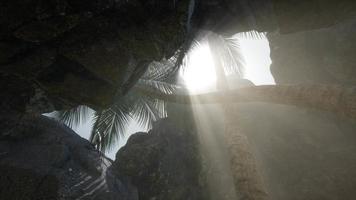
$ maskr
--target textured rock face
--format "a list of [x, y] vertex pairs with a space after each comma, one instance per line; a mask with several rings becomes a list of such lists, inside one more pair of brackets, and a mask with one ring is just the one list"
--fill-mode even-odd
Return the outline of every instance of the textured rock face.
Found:
[[283, 35], [278, 35], [272, 34], [268, 36], [270, 42], [272, 63], [271, 68], [272, 73], [277, 83], [283, 84], [287, 83], [291, 84], [296, 83], [316, 83], [331, 84], [356, 85], [356, 79], [354, 75], [356, 74], [356, 60], [354, 53], [356, 50], [356, 20], [354, 19], [328, 28]]
[[273, 9], [275, 14], [276, 23], [278, 28], [281, 33], [292, 33], [300, 31], [303, 31], [328, 27], [346, 20], [356, 17], [356, 4], [354, 1], [346, 0], [330, 0], [326, 1], [320, 0], [271, 0], [273, 5]]
[[[149, 62], [171, 56], [183, 42], [187, 32], [186, 25], [188, 1], [179, 1], [173, 6], [171, 1], [113, 1], [109, 0], [91, 1], [36, 1], [30, 0], [25, 2], [17, 0], [13, 1], [5, 0], [0, 3], [0, 76], [10, 76], [17, 81], [27, 81], [39, 88], [51, 106], [46, 110], [63, 109], [83, 104], [96, 108], [103, 108], [111, 104], [115, 95], [121, 95], [122, 87], [135, 70], [145, 70], [140, 63]], [[34, 90], [33, 86], [28, 90]]]
[[185, 199], [190, 200], [204, 200], [208, 199], [204, 190], [204, 182], [201, 178], [201, 161], [196, 138], [191, 132], [180, 130], [171, 122], [167, 118], [156, 123], [152, 130], [147, 133], [137, 133], [131, 136], [125, 146], [118, 152], [113, 166], [113, 170], [120, 179], [129, 179], [133, 185], [137, 187], [140, 200], [149, 200], [153, 199], [160, 200], [181, 200]]
[[0, 140], [0, 199], [28, 200], [41, 199], [49, 200], [60, 199], [109, 199], [137, 200], [137, 193], [135, 187], [128, 184], [115, 178], [112, 172], [109, 168], [112, 162], [98, 153], [90, 143], [77, 135], [67, 127], [46, 117], [33, 117], [31, 118], [23, 118], [17, 122], [16, 126], [4, 133], [2, 129]]
[[329, 113], [310, 111], [290, 106], [259, 103], [251, 103], [247, 104], [239, 105], [235, 108], [235, 112], [238, 116], [235, 119], [241, 130], [248, 137], [251, 147], [254, 151], [258, 162], [259, 170], [263, 175], [264, 180], [270, 199], [277, 200], [354, 200], [356, 193], [356, 171], [354, 170], [356, 166], [356, 152], [355, 137], [356, 124], [344, 119], [339, 119]]
[[[355, 198], [356, 175], [353, 169], [356, 165], [355, 159], [355, 136], [356, 124], [344, 119], [339, 119], [327, 113], [311, 111], [288, 106], [265, 104], [247, 104], [238, 108], [242, 116], [239, 122], [252, 143], [260, 162], [260, 168], [264, 173], [265, 180], [271, 199], [282, 200], [313, 199], [330, 199], [350, 200]], [[356, 84], [355, 73], [356, 65], [354, 53], [356, 49], [356, 23], [355, 19], [341, 22], [336, 16], [326, 13], [319, 6], [322, 1], [309, 1], [321, 11], [314, 13], [309, 12], [304, 15], [315, 14], [315, 20], [304, 20], [296, 17], [297, 13], [291, 10], [290, 17], [295, 18], [294, 29], [286, 28], [292, 25], [285, 22], [284, 34], [268, 34], [268, 38], [270, 43], [272, 64], [271, 69], [274, 78], [278, 84], [290, 84], [309, 83], [332, 84], [353, 86]], [[340, 1], [340, 4], [335, 3], [335, 9], [342, 4], [350, 4], [342, 8], [354, 12], [353, 1]], [[316, 26], [327, 27], [321, 29], [304, 31], [300, 28], [308, 26], [312, 29]], [[329, 14], [330, 21], [321, 21]], [[302, 32], [285, 34], [296, 29]], [[296, 6], [296, 11], [302, 8], [302, 3]], [[352, 12], [344, 12], [345, 16]], [[280, 1], [281, 5], [285, 1]]]
[[[355, 4], [351, 1], [306, 1], [255, 0], [223, 1], [216, 0], [202, 1], [174, 1], [154, 0], [146, 1], [106, 0], [72, 1], [64, 0], [60, 1], [10, 0], [5, 0], [0, 3], [0, 77], [7, 76], [17, 82], [26, 82], [29, 87], [27, 92], [34, 95], [24, 97], [32, 100], [32, 104], [27, 102], [28, 111], [39, 113], [62, 109], [66, 109], [80, 105], [87, 105], [93, 108], [104, 108], [111, 104], [114, 98], [121, 95], [126, 90], [125, 86], [134, 84], [138, 77], [135, 77], [146, 69], [144, 63], [171, 57], [181, 46], [188, 37], [188, 28], [193, 36], [197, 28], [203, 28], [228, 35], [241, 31], [247, 31], [253, 29], [261, 31], [273, 31], [277, 29], [284, 33], [327, 27], [350, 18], [354, 16]], [[40, 98], [40, 102], [33, 103]], [[10, 96], [14, 94], [3, 94]]]
[[197, 11], [198, 20], [203, 21], [200, 25], [207, 29], [226, 34], [232, 34], [245, 31], [254, 30], [265, 32], [272, 32], [276, 30], [284, 34], [323, 28], [331, 26], [356, 16], [356, 2], [348, 0], [330, 0], [326, 1], [318, 0], [227, 0], [223, 1], [215, 0], [207, 0], [205, 1], [197, 1], [198, 7]]

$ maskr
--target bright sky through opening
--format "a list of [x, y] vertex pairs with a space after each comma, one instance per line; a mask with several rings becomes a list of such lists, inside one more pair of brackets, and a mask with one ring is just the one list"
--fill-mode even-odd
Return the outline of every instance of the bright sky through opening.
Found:
[[[268, 39], [240, 39], [241, 50], [246, 64], [244, 78], [249, 80], [258, 85], [274, 84], [274, 80], [270, 72], [269, 67], [271, 63]], [[192, 93], [197, 92], [206, 91], [212, 88], [215, 88], [216, 77], [212, 58], [209, 46], [205, 43], [190, 52], [190, 59], [188, 62], [188, 66], [181, 74], [187, 86]], [[138, 125], [134, 120], [132, 120], [125, 136], [119, 140], [117, 146], [105, 154], [112, 159], [115, 159], [115, 154], [118, 150], [121, 147], [125, 144], [128, 137], [133, 133], [146, 130]], [[79, 134], [88, 140], [91, 130], [92, 122], [90, 118], [88, 122], [74, 129]]]
[[244, 57], [246, 63], [245, 70], [244, 78], [250, 80], [256, 85], [274, 85], [275, 83], [274, 79], [270, 71], [270, 66], [272, 62], [270, 58], [270, 52], [269, 43], [266, 37], [265, 39], [240, 39], [241, 50]]
[[186, 69], [182, 69], [180, 76], [182, 76], [186, 85], [190, 91], [198, 91], [203, 90], [212, 85], [216, 81], [216, 77], [214, 68], [214, 64], [212, 58], [209, 46], [207, 43], [203, 43], [196, 47], [189, 52], [189, 58]]
[[[271, 64], [269, 44], [267, 38], [257, 39], [248, 39], [244, 38], [239, 40], [240, 46], [245, 62], [245, 66], [244, 74], [243, 78], [247, 79], [251, 81], [256, 85], [265, 85], [276, 84], [270, 72], [270, 66]], [[211, 54], [210, 49], [207, 43], [203, 43], [203, 44], [199, 46], [192, 50], [190, 54], [190, 59], [186, 62], [188, 62], [188, 67], [181, 72], [181, 74], [188, 88], [192, 92], [201, 92], [215, 85], [216, 77], [214, 67], [214, 65]]]

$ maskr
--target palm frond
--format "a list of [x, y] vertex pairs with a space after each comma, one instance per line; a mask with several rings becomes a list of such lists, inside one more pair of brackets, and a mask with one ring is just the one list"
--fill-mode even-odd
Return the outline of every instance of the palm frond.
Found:
[[[135, 88], [137, 88], [162, 94], [173, 94], [180, 88], [168, 81], [172, 75], [177, 71], [177, 66], [184, 69], [189, 62], [189, 53], [202, 45], [206, 42], [213, 43], [211, 47], [213, 54], [218, 57], [225, 73], [229, 74], [233, 73], [242, 76], [243, 72], [244, 61], [240, 49], [238, 39], [239, 35], [229, 38], [211, 33], [214, 42], [210, 42], [211, 37], [206, 37], [199, 40], [193, 39], [178, 51], [172, 58], [163, 60], [162, 62], [153, 62], [146, 69], [147, 63], [138, 71], [129, 83], [126, 95], [117, 97], [114, 104], [107, 108], [94, 113], [94, 123], [90, 138], [90, 141], [100, 150], [104, 152], [112, 148], [119, 138], [124, 135], [131, 119], [135, 119], [142, 126], [146, 128], [151, 127], [152, 123], [159, 118], [167, 115], [166, 110], [166, 102], [157, 99], [149, 95], [144, 95]], [[87, 107], [82, 106], [68, 111], [62, 111], [57, 113], [58, 118], [71, 127], [84, 121], [88, 117]], [[258, 33], [243, 33], [240, 37], [247, 37], [246, 34], [250, 34], [248, 37], [259, 37]]]
[[231, 38], [224, 38], [220, 37], [221, 51], [222, 52], [221, 59], [225, 73], [228, 74], [233, 74], [242, 77], [244, 70], [245, 63], [244, 58], [242, 54], [238, 40]]
[[264, 32], [260, 32], [253, 30], [254, 31], [242, 32], [238, 33], [232, 36], [232, 38], [241, 39], [259, 40], [266, 39], [266, 33]]
[[140, 79], [137, 84], [137, 87], [151, 87], [149, 88], [154, 89], [166, 94], [171, 94], [179, 88], [177, 87], [179, 86], [175, 85], [161, 81], [155, 80], [150, 80]]
[[57, 111], [53, 113], [54, 118], [61, 122], [62, 122], [71, 128], [74, 128], [81, 124], [86, 122], [90, 114], [90, 110], [92, 110], [88, 107], [83, 105], [79, 105], [81, 106], [78, 106], [69, 110]]
[[153, 80], [139, 79], [136, 85], [129, 91], [127, 95], [123, 96], [116, 100], [116, 102], [107, 109], [95, 112], [93, 129], [91, 133], [90, 140], [99, 150], [103, 152], [111, 149], [120, 137], [123, 137], [129, 124], [132, 119], [137, 121], [139, 125], [145, 128], [150, 128], [154, 121], [162, 117], [166, 116], [166, 104], [164, 101], [152, 98], [149, 96], [145, 96], [135, 91], [137, 87], [149, 89], [158, 92], [166, 94], [171, 94], [176, 90], [176, 86], [170, 84], [162, 81]]
[[136, 88], [144, 89], [149, 91], [149, 90], [165, 94], [172, 94], [180, 88], [178, 86], [161, 81], [153, 80], [140, 80], [132, 91], [131, 98], [135, 98], [136, 100], [134, 107], [131, 112], [133, 119], [137, 120], [140, 125], [145, 128], [150, 128], [154, 121], [167, 115], [166, 106], [166, 102], [156, 99], [150, 97], [146, 95], [141, 95], [141, 93], [135, 91]]
[[140, 126], [144, 128], [150, 128], [154, 121], [155, 121], [160, 117], [160, 113], [158, 112], [156, 100], [146, 96], [147, 97], [138, 97], [138, 100], [134, 106], [134, 107], [131, 114], [132, 114], [133, 119], [137, 121]]
[[128, 107], [121, 104], [115, 104], [109, 108], [98, 112], [95, 112], [94, 123], [90, 138], [90, 142], [96, 145], [99, 150], [103, 152], [110, 150], [120, 137], [124, 136], [126, 130], [129, 124], [130, 118], [130, 113]]
[[219, 64], [223, 69], [226, 75], [227, 74], [233, 74], [242, 77], [244, 68], [245, 62], [243, 58], [242, 52], [240, 48], [239, 42], [237, 39], [231, 38], [226, 38], [220, 35], [215, 34], [211, 33], [208, 38], [209, 45], [212, 55], [213, 56], [216, 63], [214, 64]]
[[189, 59], [190, 59], [189, 54], [193, 51], [201, 46], [202, 42], [201, 40], [192, 38], [189, 42], [188, 40], [188, 44], [182, 47], [178, 52], [179, 53], [172, 58], [175, 60], [175, 67], [176, 69], [180, 69], [180, 68], [184, 70], [185, 69], [188, 67]]
[[199, 39], [193, 39], [190, 44], [189, 49], [186, 49], [178, 55], [181, 57], [177, 57], [176, 65], [184, 71], [188, 66], [190, 58], [190, 53], [197, 50], [202, 46], [208, 43], [213, 56], [218, 59], [226, 74], [233, 74], [237, 75], [241, 77], [243, 75], [245, 62], [240, 48], [239, 39], [244, 38], [253, 38], [257, 39], [260, 38], [265, 37], [263, 34], [255, 31], [256, 32], [252, 32], [237, 34], [232, 37], [228, 38], [218, 34], [210, 32], [203, 32], [204, 36], [200, 35]]
[[127, 94], [127, 93], [137, 82], [140, 78], [141, 77], [145, 74], [150, 64], [150, 62], [146, 61], [140, 61], [137, 65], [136, 67], [128, 79], [122, 86], [122, 92], [123, 94]]
[[140, 79], [147, 80], [157, 80], [162, 81], [166, 80], [171, 76], [175, 69], [173, 60], [171, 59], [165, 59], [159, 62], [157, 62], [155, 61], [150, 64], [146, 72]]

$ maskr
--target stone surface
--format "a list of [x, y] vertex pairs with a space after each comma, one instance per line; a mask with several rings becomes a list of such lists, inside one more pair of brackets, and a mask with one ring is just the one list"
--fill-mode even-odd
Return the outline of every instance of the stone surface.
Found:
[[137, 187], [140, 200], [149, 200], [153, 199], [160, 200], [184, 200], [204, 200], [208, 199], [206, 190], [202, 174], [201, 161], [197, 139], [192, 130], [186, 130], [176, 127], [173, 122], [168, 119], [164, 119], [157, 122], [152, 129], [147, 133], [137, 133], [132, 135], [128, 140], [127, 144], [118, 151], [113, 167], [113, 170], [120, 179], [126, 178], [130, 180], [135, 187]]
[[343, 23], [327, 28], [317, 30], [307, 31], [284, 35], [274, 34], [269, 34], [268, 38], [270, 43], [272, 64], [271, 71], [275, 79], [278, 84], [313, 83], [350, 85], [351, 86], [356, 84], [356, 57], [353, 55], [356, 50], [356, 18]]
[[[110, 0], [92, 1], [33, 1], [5, 0], [0, 3], [0, 70], [1, 76], [10, 76], [15, 80], [19, 79], [29, 82], [30, 87], [37, 84], [37, 88], [29, 88], [29, 90], [37, 89], [48, 100], [52, 107], [48, 107], [49, 110], [58, 109], [65, 109], [84, 104], [96, 109], [108, 107], [115, 97], [122, 95], [122, 87], [136, 69], [141, 67], [139, 62], [149, 62], [172, 56], [184, 41], [186, 36], [187, 1], [178, 1], [173, 7], [172, 2], [160, 1], [150, 1], [146, 2], [134, 1], [114, 1]], [[15, 94], [2, 94], [11, 96]]]
[[[260, 0], [218, 1], [214, 0], [204, 1], [166, 1], [162, 0], [138, 1], [113, 0], [87, 1], [42, 1], [28, 0], [24, 2], [20, 0], [5, 0], [0, 3], [0, 76], [10, 76], [16, 81], [20, 80], [29, 83], [30, 87], [28, 93], [36, 91], [36, 96], [25, 97], [37, 100], [40, 93], [42, 106], [37, 106], [29, 101], [23, 110], [38, 113], [70, 108], [84, 104], [95, 109], [106, 108], [113, 102], [115, 97], [122, 95], [124, 85], [133, 85], [137, 79], [134, 75], [133, 71], [145, 71], [144, 66], [139, 63], [157, 61], [165, 57], [169, 58], [180, 48], [182, 44], [200, 28], [211, 30], [228, 36], [241, 31], [255, 30], [272, 32], [278, 30], [282, 33], [287, 33], [327, 27], [354, 17], [355, 3], [351, 1], [300, 1], [290, 0], [286, 1], [272, 0], [264, 1]], [[14, 96], [16, 93], [3, 95]], [[127, 84], [128, 80], [134, 83]]]
[[319, 29], [331, 26], [356, 17], [356, 5], [355, 1], [345, 0], [327, 0], [329, 1], [321, 0], [272, 0], [273, 8], [277, 25], [279, 31], [284, 34], [316, 29]]
[[262, 173], [264, 180], [270, 199], [277, 200], [298, 200], [302, 199], [311, 200], [353, 200], [356, 195], [356, 174], [355, 170], [356, 164], [356, 144], [355, 146], [356, 137], [355, 133], [356, 127], [356, 123], [342, 118], [338, 118], [329, 113], [312, 111], [290, 106], [261, 103], [251, 103], [247, 104], [239, 105], [234, 110], [236, 114], [235, 121], [243, 132], [248, 137], [251, 147], [254, 151], [258, 162], [258, 169]]
[[[39, 113], [68, 108], [82, 104], [97, 108], [103, 108], [110, 104], [115, 96], [121, 94], [121, 87], [141, 61], [159, 60], [173, 54], [187, 37], [188, 1], [114, 1], [108, 0], [64, 1], [5, 0], [0, 2], [0, 89], [2, 97], [0, 115], [0, 199], [125, 199], [129, 200], [146, 199], [178, 200], [183, 199], [208, 199], [197, 141], [191, 130], [179, 130], [168, 120], [161, 121], [148, 133], [138, 133], [132, 136], [125, 147], [119, 151], [114, 165], [100, 154], [86, 141], [64, 126], [43, 117], [22, 115], [22, 113]], [[271, 32], [278, 29], [283, 36], [270, 35], [273, 62], [272, 71], [277, 83], [321, 83], [355, 85], [355, 45], [355, 21], [345, 22], [354, 16], [355, 5], [354, 1], [318, 1], [272, 0], [262, 4], [261, 0], [247, 1], [229, 1], [224, 5], [219, 1], [204, 1], [207, 15], [197, 15], [204, 21], [193, 21], [218, 32], [229, 34], [244, 30], [254, 29]], [[253, 104], [238, 110], [243, 117], [239, 122], [253, 144], [259, 158], [261, 167], [272, 199], [330, 199], [350, 200], [354, 198], [355, 179], [354, 126], [333, 118], [329, 119], [326, 114], [311, 113], [295, 108]], [[223, 183], [229, 177], [217, 178], [221, 173], [217, 172], [210, 185], [228, 188]], [[291, 118], [290, 112], [298, 115]]]
[[29, 116], [18, 119], [13, 127], [5, 133], [3, 128], [0, 137], [0, 199], [28, 200], [83, 199], [107, 199], [137, 200], [137, 191], [135, 187], [124, 181], [118, 180], [109, 168], [113, 162], [97, 151], [89, 142], [75, 134], [71, 129], [55, 121], [43, 116], [39, 117]]

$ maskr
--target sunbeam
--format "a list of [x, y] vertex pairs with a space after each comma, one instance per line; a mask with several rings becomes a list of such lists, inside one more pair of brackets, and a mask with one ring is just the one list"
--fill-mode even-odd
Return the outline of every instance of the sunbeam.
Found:
[[[216, 199], [234, 199], [245, 195], [237, 187], [244, 187], [259, 191], [261, 196], [265, 196], [265, 188], [263, 186], [262, 179], [256, 170], [258, 167], [255, 162], [254, 155], [248, 147], [247, 137], [237, 128], [239, 115], [236, 111], [236, 105], [230, 105], [224, 104], [192, 105], [192, 110], [194, 122], [200, 142], [200, 151], [207, 165], [210, 172], [207, 178], [210, 195]], [[237, 59], [243, 60], [243, 74], [225, 74], [225, 78], [231, 90], [246, 86], [241, 78], [246, 79], [257, 85], [275, 84], [269, 68], [271, 63], [269, 45], [267, 38], [263, 37], [255, 39], [241, 38], [236, 35], [233, 38], [235, 46], [231, 46], [240, 52], [235, 55], [242, 57]], [[216, 83], [217, 79], [214, 58], [211, 52], [219, 52], [219, 48], [212, 50], [215, 46], [208, 47], [210, 43], [206, 42], [199, 45], [190, 51], [188, 62], [186, 68], [180, 74], [190, 93], [192, 94], [209, 92], [217, 89]], [[246, 159], [241, 160], [237, 159], [228, 152], [232, 151]], [[232, 132], [235, 137], [230, 137]], [[247, 180], [244, 182], [238, 182], [242, 180]], [[235, 112], [236, 116], [232, 117]], [[239, 145], [235, 145], [236, 141]], [[233, 138], [235, 139], [229, 142]]]
[[215, 80], [216, 82], [216, 77], [212, 58], [209, 46], [206, 42], [201, 44], [189, 51], [189, 58], [187, 61], [187, 68], [181, 70], [180, 74], [183, 79], [185, 84], [191, 93], [204, 91], [214, 86]]

